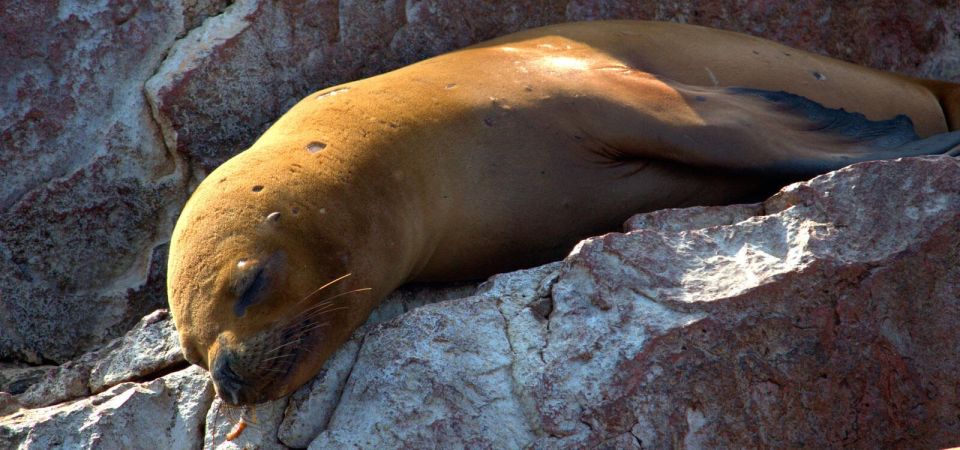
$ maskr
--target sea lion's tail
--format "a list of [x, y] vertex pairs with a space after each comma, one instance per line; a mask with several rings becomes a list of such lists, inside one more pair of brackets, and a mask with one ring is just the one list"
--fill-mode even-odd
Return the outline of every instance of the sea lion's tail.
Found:
[[917, 79], [917, 81], [925, 87], [936, 97], [940, 104], [947, 122], [948, 128], [951, 131], [960, 130], [960, 83], [935, 80]]

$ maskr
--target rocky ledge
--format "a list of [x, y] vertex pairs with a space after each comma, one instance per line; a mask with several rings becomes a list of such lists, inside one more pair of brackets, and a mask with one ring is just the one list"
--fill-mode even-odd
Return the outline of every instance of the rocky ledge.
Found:
[[[185, 364], [177, 355], [175, 332], [163, 310], [148, 316], [124, 337], [26, 383], [11, 369], [0, 372], [0, 380], [23, 391], [0, 396], [0, 448], [431, 448], [550, 448], [777, 447], [939, 448], [960, 444], [960, 326], [960, 159], [934, 157], [863, 163], [789, 186], [761, 204], [659, 211], [630, 218], [624, 231], [584, 240], [564, 261], [493, 277], [479, 286], [407, 287], [394, 294], [329, 362], [319, 377], [289, 397], [243, 410], [224, 406], [215, 398], [205, 372]], [[241, 416], [247, 427], [236, 434]]]

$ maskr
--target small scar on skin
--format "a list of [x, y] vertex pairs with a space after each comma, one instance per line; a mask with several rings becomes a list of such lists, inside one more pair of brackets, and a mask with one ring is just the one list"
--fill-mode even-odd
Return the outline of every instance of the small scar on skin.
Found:
[[335, 89], [331, 91], [321, 94], [316, 97], [318, 100], [326, 97], [333, 96], [349, 91], [349, 88], [338, 88], [340, 89]]
[[311, 153], [315, 153], [319, 152], [327, 147], [327, 144], [319, 141], [315, 141], [310, 143], [306, 146], [306, 150]]
[[291, 210], [291, 211], [293, 215], [297, 215], [299, 212], [299, 208], [297, 207], [293, 207]]

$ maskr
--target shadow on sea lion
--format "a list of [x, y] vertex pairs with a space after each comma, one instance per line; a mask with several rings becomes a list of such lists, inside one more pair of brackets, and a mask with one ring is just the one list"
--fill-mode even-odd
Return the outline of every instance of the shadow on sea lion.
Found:
[[284, 396], [310, 379], [388, 293], [404, 282], [477, 278], [558, 258], [585, 236], [613, 230], [630, 215], [659, 208], [732, 203], [763, 198], [785, 184], [864, 160], [959, 152], [960, 85], [894, 75], [799, 51], [755, 37], [693, 26], [651, 22], [592, 22], [551, 26], [510, 35], [377, 76], [312, 93], [283, 116], [248, 149], [212, 172], [200, 185], [183, 210], [172, 236], [168, 274], [169, 299], [186, 359], [209, 369], [218, 395], [229, 404], [255, 403]]

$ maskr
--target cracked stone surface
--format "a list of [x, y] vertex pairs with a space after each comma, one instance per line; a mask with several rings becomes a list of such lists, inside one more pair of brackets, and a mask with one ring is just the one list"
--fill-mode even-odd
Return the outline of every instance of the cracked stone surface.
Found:
[[182, 355], [174, 326], [167, 310], [163, 309], [147, 315], [125, 335], [112, 341], [103, 347], [64, 364], [47, 370], [45, 375], [16, 397], [21, 405], [33, 408], [50, 405], [97, 393], [118, 384], [143, 378], [187, 364]]
[[203, 441], [204, 419], [213, 399], [213, 390], [206, 373], [196, 366], [144, 383], [125, 383], [119, 384], [97, 395], [74, 402], [36, 409], [25, 409], [0, 419], [0, 448], [61, 448], [116, 449], [197, 449]]
[[[492, 277], [480, 286], [412, 286], [395, 293], [327, 364], [316, 378], [289, 397], [253, 407], [229, 409], [213, 399], [206, 373], [197, 368], [138, 375], [139, 383], [106, 376], [106, 391], [52, 406], [26, 409], [27, 395], [0, 397], [0, 447], [41, 448], [60, 444], [83, 448], [155, 448], [158, 442], [173, 448], [418, 448], [422, 447], [541, 448], [656, 448], [680, 445], [689, 448], [797, 447], [938, 448], [956, 445], [960, 430], [960, 394], [955, 375], [960, 369], [960, 267], [960, 158], [930, 157], [859, 164], [787, 187], [761, 204], [656, 211], [629, 219], [623, 231], [584, 240], [561, 262]], [[160, 348], [175, 335], [163, 310], [146, 317], [138, 328], [100, 353], [100, 366], [152, 366], [135, 358], [114, 356], [140, 354], [135, 348]], [[134, 434], [148, 423], [168, 426]], [[241, 417], [247, 427], [234, 434]]]
[[69, 3], [50, 1], [3, 3], [0, 31], [3, 40], [0, 99], [0, 191], [0, 360], [17, 360], [32, 363], [61, 363], [124, 332], [140, 317], [163, 304], [162, 278], [165, 265], [167, 231], [186, 196], [182, 164], [165, 150], [142, 93], [143, 84], [162, 62], [165, 52], [182, 31], [187, 18], [178, 6], [144, 0], [131, 2]]

